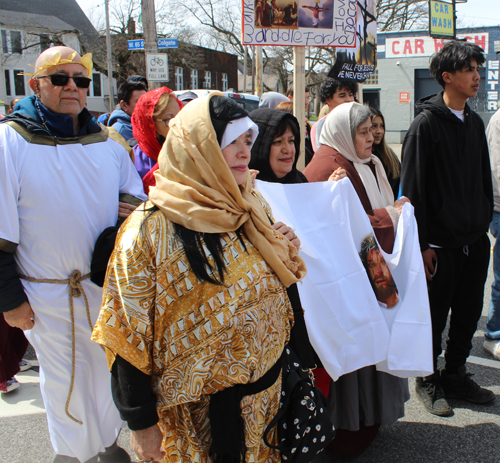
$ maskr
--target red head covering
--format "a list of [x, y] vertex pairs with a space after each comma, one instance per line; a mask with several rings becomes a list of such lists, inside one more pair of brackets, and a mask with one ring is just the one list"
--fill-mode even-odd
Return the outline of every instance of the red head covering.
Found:
[[170, 93], [170, 98], [174, 98], [178, 103], [181, 110], [183, 106], [182, 102], [173, 95], [171, 90], [166, 87], [161, 87], [147, 92], [140, 97], [136, 105], [131, 118], [134, 138], [138, 141], [139, 146], [144, 153], [153, 160], [157, 161], [161, 146], [157, 140], [156, 129], [153, 117], [155, 107], [163, 93]]

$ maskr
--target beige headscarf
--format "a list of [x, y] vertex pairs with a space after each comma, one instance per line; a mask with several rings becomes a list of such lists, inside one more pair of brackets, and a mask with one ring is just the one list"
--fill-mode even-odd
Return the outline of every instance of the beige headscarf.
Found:
[[251, 194], [252, 184], [249, 172], [243, 185], [238, 186], [222, 154], [210, 116], [209, 101], [215, 95], [224, 96], [215, 92], [207, 96], [191, 101], [170, 123], [170, 129], [158, 159], [160, 169], [155, 172], [156, 186], [150, 189], [149, 198], [165, 215], [171, 221], [194, 231], [209, 233], [223, 233], [236, 230], [241, 227], [245, 235], [275, 272], [286, 287], [302, 279], [306, 273], [305, 264], [292, 243], [285, 238], [278, 239], [259, 200]]
[[[350, 125], [350, 117], [352, 105], [360, 105], [357, 103], [353, 102], [342, 104], [333, 109], [326, 119], [321, 132], [320, 138], [320, 142], [333, 148], [348, 160], [352, 162], [366, 190], [372, 209], [378, 209], [394, 205], [394, 196], [383, 166], [378, 157], [372, 154], [368, 159], [361, 159], [357, 154], [351, 134]], [[371, 161], [375, 164], [376, 178], [367, 163]]]

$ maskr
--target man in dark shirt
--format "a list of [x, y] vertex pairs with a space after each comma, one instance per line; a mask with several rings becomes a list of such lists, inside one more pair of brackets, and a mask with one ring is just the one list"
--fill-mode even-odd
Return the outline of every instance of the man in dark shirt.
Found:
[[[434, 374], [425, 378], [417, 378], [416, 391], [419, 398], [430, 413], [442, 416], [452, 415], [452, 411], [446, 399], [460, 399], [483, 404], [493, 401], [495, 396], [492, 392], [477, 385], [466, 372], [465, 364], [472, 346], [472, 340], [482, 311], [484, 290], [490, 254], [490, 243], [486, 233], [492, 216], [493, 200], [488, 148], [482, 119], [467, 105], [467, 99], [475, 97], [479, 89], [479, 67], [485, 62], [484, 51], [477, 45], [465, 42], [451, 41], [431, 58], [430, 73], [444, 89], [442, 93], [420, 100], [417, 104], [421, 111], [411, 125], [403, 143], [401, 180], [403, 194], [410, 199], [414, 207], [419, 230], [420, 244], [428, 286], [433, 333]], [[436, 360], [442, 351], [441, 340], [451, 308], [451, 317], [445, 356], [445, 368], [439, 373]]]

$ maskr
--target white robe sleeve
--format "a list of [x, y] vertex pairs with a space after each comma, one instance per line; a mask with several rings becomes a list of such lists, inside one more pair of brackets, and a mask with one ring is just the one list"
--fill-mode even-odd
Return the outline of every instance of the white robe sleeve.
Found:
[[148, 198], [144, 191], [143, 183], [134, 165], [125, 149], [123, 149], [125, 154], [122, 158], [120, 170], [120, 185], [119, 194], [128, 194], [140, 199], [145, 202]]
[[18, 162], [22, 148], [18, 144], [26, 142], [17, 135], [14, 130], [9, 127], [5, 124], [0, 124], [0, 231], [0, 249], [3, 249], [7, 243], [5, 241], [12, 243], [19, 244], [19, 237], [20, 233], [19, 228], [18, 202], [20, 190]]

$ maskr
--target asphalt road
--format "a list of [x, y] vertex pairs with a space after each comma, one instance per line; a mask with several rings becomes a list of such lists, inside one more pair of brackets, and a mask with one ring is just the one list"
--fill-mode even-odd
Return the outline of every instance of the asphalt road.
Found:
[[[484, 406], [474, 405], [459, 401], [450, 401], [454, 409], [454, 416], [442, 418], [428, 414], [417, 400], [414, 391], [414, 380], [410, 379], [411, 400], [406, 404], [405, 416], [395, 424], [383, 427], [373, 444], [360, 456], [349, 458], [336, 458], [325, 452], [318, 457], [314, 463], [471, 463], [500, 463], [500, 397], [491, 405]], [[49, 439], [46, 418], [40, 394], [36, 358], [31, 348], [26, 357], [35, 365], [34, 369], [21, 373], [17, 377], [22, 384], [19, 390], [0, 397], [0, 463], [51, 463], [54, 455]], [[467, 368], [477, 382], [500, 395], [500, 362], [495, 360], [483, 350], [483, 335], [488, 313], [490, 289], [492, 276], [490, 263], [490, 272], [486, 286], [483, 313], [473, 343], [473, 347]], [[125, 428], [120, 435], [119, 444], [132, 454], [128, 444], [129, 432]]]

